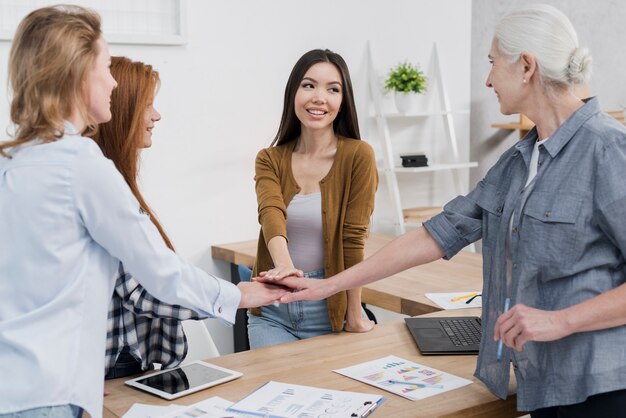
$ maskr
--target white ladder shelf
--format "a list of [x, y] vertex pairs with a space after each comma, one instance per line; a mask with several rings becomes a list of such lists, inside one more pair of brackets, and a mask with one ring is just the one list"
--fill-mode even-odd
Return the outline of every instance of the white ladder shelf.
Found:
[[[423, 173], [447, 170], [452, 174], [455, 194], [463, 194], [464, 188], [457, 170], [478, 167], [478, 162], [464, 162], [460, 160], [457, 139], [454, 122], [454, 113], [461, 113], [452, 110], [445, 84], [442, 75], [436, 43], [433, 46], [428, 74], [428, 85], [427, 100], [431, 103], [433, 99], [433, 94], [437, 94], [438, 98], [439, 108], [433, 111], [412, 114], [384, 113], [383, 108], [383, 93], [378, 75], [375, 70], [371, 45], [368, 41], [367, 50], [368, 74], [370, 93], [372, 99], [380, 143], [382, 151], [382, 166], [378, 170], [384, 175], [392, 206], [392, 222], [398, 235], [406, 232], [406, 225], [417, 225], [439, 212], [440, 208], [429, 206], [421, 208], [403, 210], [397, 173]], [[394, 164], [394, 153], [392, 145], [392, 137], [388, 123], [388, 119], [403, 118], [413, 118], [417, 121], [438, 115], [443, 118], [444, 133], [450, 150], [450, 161], [433, 163], [425, 167], [399, 167]], [[405, 222], [406, 216], [411, 217], [412, 213], [418, 222]]]

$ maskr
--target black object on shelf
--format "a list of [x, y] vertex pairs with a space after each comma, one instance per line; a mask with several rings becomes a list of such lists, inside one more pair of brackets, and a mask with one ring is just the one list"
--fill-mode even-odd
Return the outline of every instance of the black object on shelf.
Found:
[[415, 154], [411, 155], [401, 155], [402, 163], [402, 167], [424, 167], [428, 166], [428, 158], [423, 154]]

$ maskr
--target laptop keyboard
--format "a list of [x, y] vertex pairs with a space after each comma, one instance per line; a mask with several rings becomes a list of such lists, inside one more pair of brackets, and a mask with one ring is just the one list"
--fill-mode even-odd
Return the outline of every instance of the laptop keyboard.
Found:
[[454, 319], [452, 320], [441, 320], [439, 321], [444, 330], [455, 346], [464, 346], [477, 345], [480, 343], [481, 331], [479, 322], [474, 319]]

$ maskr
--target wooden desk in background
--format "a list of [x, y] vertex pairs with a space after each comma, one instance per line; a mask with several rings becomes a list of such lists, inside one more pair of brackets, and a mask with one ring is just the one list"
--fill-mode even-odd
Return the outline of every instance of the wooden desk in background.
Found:
[[[504, 402], [490, 393], [483, 384], [473, 377], [477, 356], [466, 355], [456, 356], [421, 356], [403, 320], [374, 327], [373, 331], [366, 333], [348, 333], [332, 334], [286, 344], [222, 356], [207, 360], [211, 363], [242, 372], [243, 376], [236, 380], [175, 400], [175, 404], [188, 405], [215, 396], [236, 402], [270, 380], [340, 390], [382, 394], [388, 399], [374, 412], [373, 417], [415, 418], [424, 417], [468, 418], [475, 417], [495, 417], [500, 418], [517, 417], [524, 414], [516, 412], [515, 384], [513, 379], [509, 384], [509, 391], [512, 395]], [[331, 371], [387, 356], [394, 355], [474, 381], [470, 385], [419, 401], [412, 401], [335, 373]], [[121, 417], [135, 402], [166, 406], [169, 402], [124, 385], [125, 378], [105, 381], [105, 390], [110, 393], [104, 399], [104, 418]], [[436, 316], [479, 315], [480, 309], [437, 312]]]
[[[463, 251], [449, 261], [439, 260], [429, 264], [412, 268], [387, 278], [363, 287], [362, 298], [364, 303], [369, 304], [395, 312], [411, 316], [442, 310], [423, 295], [427, 293], [482, 290], [482, 255]], [[212, 246], [212, 258], [228, 261], [234, 266], [241, 264], [251, 267], [255, 260], [257, 239], [243, 242]], [[378, 234], [371, 234], [366, 243], [365, 249], [366, 257], [371, 255], [394, 238]]]

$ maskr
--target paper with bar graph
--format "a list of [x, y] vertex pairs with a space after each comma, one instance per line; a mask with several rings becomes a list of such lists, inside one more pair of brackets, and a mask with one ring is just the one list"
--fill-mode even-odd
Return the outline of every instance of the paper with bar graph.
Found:
[[396, 394], [412, 400], [418, 400], [446, 392], [472, 383], [471, 381], [430, 367], [419, 364], [392, 355], [383, 358], [341, 369], [335, 370], [335, 372]]
[[373, 411], [384, 401], [384, 397], [380, 395], [333, 390], [272, 381], [271, 380], [243, 399], [229, 407], [227, 411], [243, 413], [260, 417], [277, 418], [338, 418], [367, 416]]

